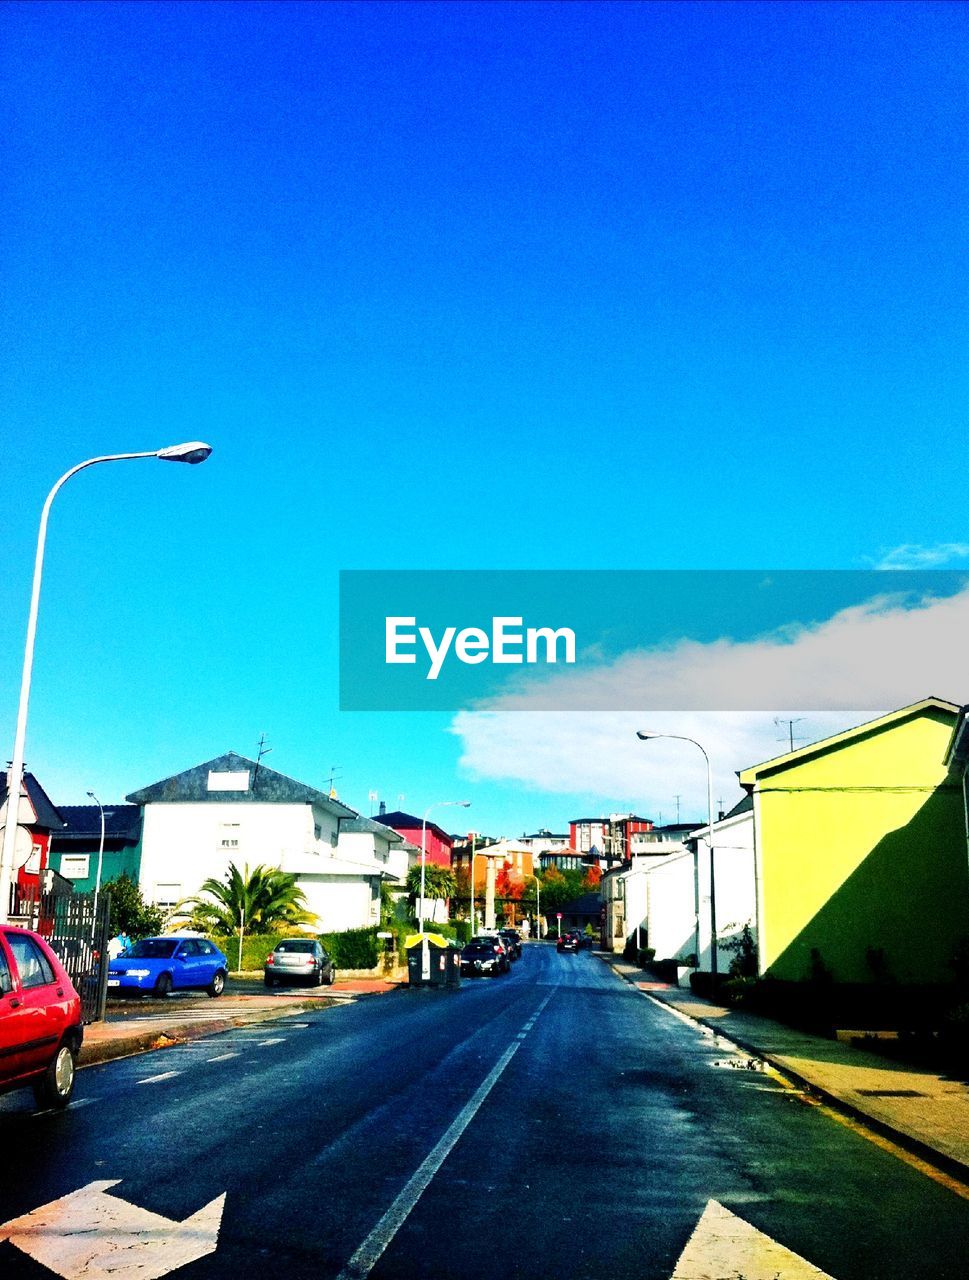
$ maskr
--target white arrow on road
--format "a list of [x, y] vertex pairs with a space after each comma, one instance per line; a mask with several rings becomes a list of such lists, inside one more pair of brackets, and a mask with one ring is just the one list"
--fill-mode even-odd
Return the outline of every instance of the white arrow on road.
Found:
[[799, 1255], [781, 1245], [715, 1201], [710, 1200], [677, 1264], [671, 1280], [832, 1280], [832, 1278]]
[[0, 1241], [5, 1239], [65, 1280], [155, 1280], [216, 1250], [225, 1197], [224, 1193], [180, 1224], [105, 1193], [119, 1180], [98, 1181], [0, 1226]]

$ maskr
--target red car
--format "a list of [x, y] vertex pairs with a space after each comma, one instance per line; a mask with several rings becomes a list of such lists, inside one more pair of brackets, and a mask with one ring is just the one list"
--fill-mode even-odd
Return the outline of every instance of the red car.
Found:
[[15, 926], [0, 925], [0, 1092], [32, 1084], [38, 1105], [48, 1107], [66, 1107], [74, 1088], [75, 1062], [83, 1037], [81, 1001], [65, 969], [48, 944], [38, 934]]

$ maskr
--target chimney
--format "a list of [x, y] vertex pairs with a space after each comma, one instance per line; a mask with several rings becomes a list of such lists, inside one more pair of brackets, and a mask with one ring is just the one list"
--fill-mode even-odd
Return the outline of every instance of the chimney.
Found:
[[379, 803], [379, 811], [378, 816], [386, 816], [386, 804], [382, 799]]

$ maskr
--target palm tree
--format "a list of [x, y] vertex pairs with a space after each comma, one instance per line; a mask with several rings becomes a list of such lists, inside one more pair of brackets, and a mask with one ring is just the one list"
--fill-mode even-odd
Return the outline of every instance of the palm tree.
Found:
[[[426, 863], [425, 868], [424, 899], [447, 899], [454, 895], [456, 887], [455, 877], [450, 869], [436, 864]], [[409, 870], [407, 877], [408, 899], [414, 907], [420, 895], [421, 881], [421, 867], [419, 863]]]
[[243, 926], [249, 933], [265, 933], [310, 922], [316, 919], [306, 908], [305, 894], [297, 883], [297, 875], [262, 865], [257, 866], [250, 874], [246, 866], [242, 872], [231, 862], [223, 882], [210, 877], [202, 884], [198, 896], [187, 899], [179, 904], [179, 911], [186, 914], [191, 925], [207, 932], [229, 934]]

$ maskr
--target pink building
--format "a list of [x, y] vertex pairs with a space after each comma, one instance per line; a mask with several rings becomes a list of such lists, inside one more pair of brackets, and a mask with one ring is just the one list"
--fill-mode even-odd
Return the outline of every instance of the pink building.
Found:
[[[426, 825], [426, 865], [436, 865], [450, 869], [453, 840], [451, 836], [435, 823], [428, 821]], [[420, 850], [422, 837], [422, 818], [401, 811], [375, 814], [374, 820], [396, 831], [407, 841]]]

